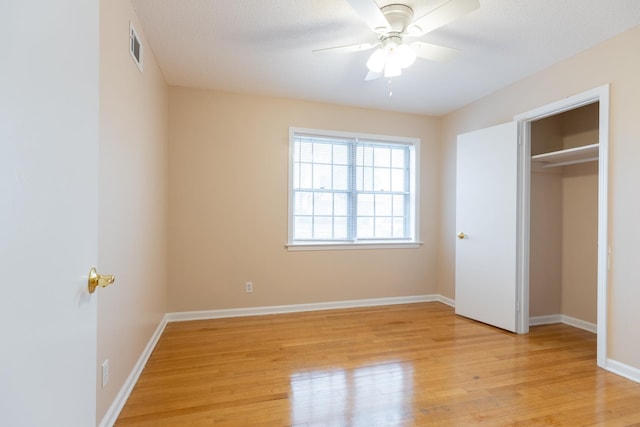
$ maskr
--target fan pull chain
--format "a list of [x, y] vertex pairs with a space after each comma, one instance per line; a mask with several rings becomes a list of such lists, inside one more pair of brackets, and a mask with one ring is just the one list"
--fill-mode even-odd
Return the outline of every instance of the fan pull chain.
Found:
[[392, 89], [392, 80], [390, 77], [388, 81], [389, 93], [389, 97], [392, 97], [393, 92]]

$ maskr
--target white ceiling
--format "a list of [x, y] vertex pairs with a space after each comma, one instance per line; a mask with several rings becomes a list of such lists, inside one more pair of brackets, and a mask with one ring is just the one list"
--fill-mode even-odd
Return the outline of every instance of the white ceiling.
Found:
[[[400, 76], [392, 79], [390, 97], [388, 79], [364, 81], [369, 51], [346, 54], [312, 54], [314, 49], [376, 41], [375, 35], [345, 0], [131, 0], [151, 46], [168, 84], [173, 85], [270, 95], [387, 110], [439, 115], [452, 111], [628, 29], [640, 24], [640, 0], [480, 0], [480, 9], [424, 36], [421, 40], [463, 50], [455, 59], [444, 64], [419, 59]], [[415, 12], [415, 16], [422, 16], [444, 0], [404, 0]], [[400, 1], [376, 0], [379, 6]]]

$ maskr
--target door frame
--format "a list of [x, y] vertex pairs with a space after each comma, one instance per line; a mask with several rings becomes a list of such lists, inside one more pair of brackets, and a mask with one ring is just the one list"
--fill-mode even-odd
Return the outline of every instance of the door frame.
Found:
[[609, 260], [610, 251], [608, 243], [608, 190], [609, 124], [610, 88], [607, 84], [518, 115], [514, 117], [518, 124], [518, 222], [517, 287], [517, 319], [516, 323], [517, 333], [529, 333], [529, 261], [530, 191], [531, 169], [530, 163], [531, 143], [530, 139], [531, 122], [581, 107], [599, 101], [598, 215], [597, 316], [597, 366], [606, 367], [607, 355], [607, 299]]

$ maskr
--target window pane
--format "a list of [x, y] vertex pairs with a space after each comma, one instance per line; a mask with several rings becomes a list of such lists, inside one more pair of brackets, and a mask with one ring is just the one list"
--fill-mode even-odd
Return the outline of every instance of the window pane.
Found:
[[301, 143], [300, 141], [296, 141], [296, 142], [294, 145], [293, 160], [296, 164], [300, 162], [300, 157]]
[[364, 167], [363, 170], [363, 186], [362, 190], [365, 191], [371, 191], [374, 189], [373, 184], [373, 168], [371, 167]]
[[341, 193], [334, 193], [334, 215], [341, 216], [348, 216], [348, 198], [347, 194]]
[[374, 216], [374, 195], [370, 194], [360, 194], [358, 197], [357, 209], [358, 211], [358, 216]]
[[301, 142], [300, 145], [300, 161], [303, 162], [312, 162], [313, 158], [313, 144], [309, 142]]
[[402, 169], [391, 169], [391, 191], [397, 192], [401, 192], [405, 191], [405, 171]]
[[363, 180], [364, 182], [364, 177], [363, 172], [364, 168], [360, 166], [356, 167], [356, 190], [358, 191], [362, 191], [364, 190], [363, 186], [364, 186]]
[[332, 177], [331, 169], [332, 169], [330, 165], [313, 164], [313, 189], [331, 189], [331, 185]]
[[391, 156], [392, 160], [391, 162], [391, 166], [395, 168], [404, 168], [405, 166], [405, 155], [406, 149], [392, 149], [391, 152]]
[[315, 216], [314, 219], [314, 238], [319, 239], [332, 239], [332, 217]]
[[312, 188], [312, 176], [313, 178], [312, 169], [312, 164], [300, 164], [300, 180], [298, 188], [307, 189]]
[[393, 210], [392, 215], [395, 216], [404, 216], [405, 212], [405, 196], [395, 195], [393, 197]]
[[364, 146], [362, 147], [363, 151], [363, 156], [362, 163], [360, 163], [364, 166], [373, 166], [373, 148], [370, 146]]
[[311, 215], [313, 212], [313, 193], [307, 192], [295, 192], [295, 203], [294, 207], [296, 215]]
[[300, 184], [300, 164], [298, 163], [294, 163], [293, 166], [292, 178], [293, 180], [293, 188], [299, 188]]
[[314, 213], [316, 215], [333, 215], [333, 197], [332, 193], [315, 193], [315, 198]]
[[390, 167], [391, 162], [390, 153], [391, 149], [376, 147], [374, 150], [374, 166], [379, 167]]
[[321, 163], [330, 164], [332, 160], [332, 144], [324, 143], [315, 143], [313, 147], [313, 161], [316, 163]]
[[377, 194], [375, 197], [375, 216], [392, 216], [392, 195], [386, 195]]
[[374, 182], [373, 191], [391, 191], [391, 185], [390, 181], [391, 181], [390, 169], [382, 168], [375, 168], [374, 173]]
[[333, 189], [338, 190], [347, 190], [349, 185], [349, 180], [348, 173], [349, 171], [347, 166], [333, 166]]
[[396, 237], [406, 237], [405, 232], [405, 223], [403, 218], [394, 218], [393, 221], [393, 236]]
[[294, 216], [294, 239], [312, 239], [312, 218], [307, 216]]
[[374, 238], [374, 226], [372, 217], [358, 217], [357, 222], [357, 234], [358, 238]]
[[375, 238], [388, 238], [392, 237], [392, 222], [391, 218], [385, 217], [379, 218], [381, 217], [376, 217], [375, 222]]
[[338, 216], [334, 218], [334, 239], [348, 239], [348, 218], [346, 217]]
[[342, 144], [334, 144], [333, 159], [333, 163], [341, 165], [349, 165], [349, 146]]

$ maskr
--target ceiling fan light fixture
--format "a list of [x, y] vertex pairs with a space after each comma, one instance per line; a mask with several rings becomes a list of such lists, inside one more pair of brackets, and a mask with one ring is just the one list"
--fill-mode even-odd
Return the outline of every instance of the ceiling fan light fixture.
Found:
[[[456, 54], [459, 50], [424, 42], [416, 41], [405, 44], [405, 38], [419, 37], [446, 25], [479, 8], [481, 0], [429, 0], [439, 4], [420, 17], [415, 18], [412, 6], [416, 1], [411, 1], [409, 5], [392, 1], [370, 0], [346, 0], [355, 12], [360, 15], [376, 35], [377, 43], [364, 43], [353, 45], [313, 50], [317, 52], [335, 51], [340, 52], [357, 52], [371, 49], [378, 47], [370, 56], [367, 61], [368, 73], [364, 80], [372, 80], [381, 76], [392, 77], [401, 75], [403, 69], [408, 68], [416, 61], [417, 57], [440, 62], [446, 62]], [[379, 3], [391, 3], [380, 7]]]
[[402, 69], [406, 68], [410, 66], [415, 62], [416, 58], [416, 54], [411, 47], [405, 44], [401, 44], [394, 50], [394, 54], [393, 56], [395, 60]]
[[378, 48], [371, 55], [368, 60], [366, 64], [369, 70], [373, 72], [379, 73], [383, 71], [387, 62], [388, 54], [389, 53], [386, 49]]
[[388, 60], [384, 69], [384, 77], [387, 78], [395, 77], [401, 75], [402, 71], [402, 69], [399, 65], [397, 61], [393, 60], [389, 59], [391, 60]]

